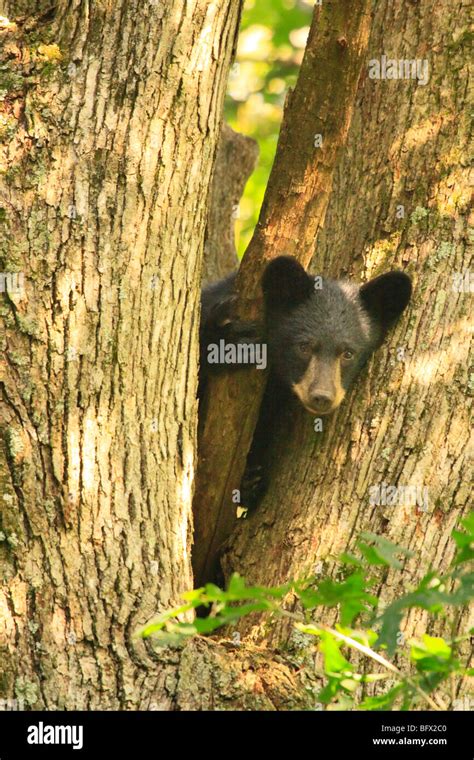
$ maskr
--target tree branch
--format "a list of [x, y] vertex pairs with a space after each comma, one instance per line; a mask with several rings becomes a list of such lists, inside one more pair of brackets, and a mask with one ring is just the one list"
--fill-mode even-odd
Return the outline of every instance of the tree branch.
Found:
[[[257, 227], [244, 257], [239, 275], [241, 316], [258, 316], [261, 308], [259, 286], [261, 275], [268, 260], [284, 253], [293, 255], [305, 266], [311, 260], [318, 231], [323, 223], [338, 157], [347, 135], [370, 27], [369, 1], [365, 0], [348, 0], [344, 2], [327, 2], [315, 8], [307, 45], [296, 87], [288, 96], [275, 159]], [[193, 561], [195, 578], [198, 584], [211, 577], [219, 550], [235, 524], [235, 506], [232, 501], [232, 491], [239, 488], [264, 388], [262, 372], [247, 372], [243, 382], [241, 372], [213, 379], [209, 384], [206, 419], [201, 421], [199, 464], [195, 495], [195, 543]]]

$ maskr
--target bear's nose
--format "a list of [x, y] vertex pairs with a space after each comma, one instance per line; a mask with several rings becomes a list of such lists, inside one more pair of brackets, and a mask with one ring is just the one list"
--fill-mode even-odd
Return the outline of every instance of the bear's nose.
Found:
[[324, 413], [330, 410], [334, 401], [334, 397], [327, 393], [320, 391], [316, 393], [311, 395], [310, 398], [311, 408], [316, 411]]

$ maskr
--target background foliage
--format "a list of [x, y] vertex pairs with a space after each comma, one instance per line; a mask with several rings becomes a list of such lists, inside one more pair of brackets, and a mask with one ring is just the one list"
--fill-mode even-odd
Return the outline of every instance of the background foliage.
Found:
[[[442, 637], [425, 633], [418, 639], [407, 639], [403, 633], [404, 621], [410, 609], [419, 607], [428, 613], [428, 631], [436, 620], [445, 620], [448, 630], [453, 622], [452, 610], [459, 616], [474, 600], [474, 511], [452, 533], [455, 553], [449, 572], [444, 575], [429, 567], [419, 583], [400, 590], [400, 596], [384, 608], [376, 593], [382, 576], [394, 568], [399, 570], [411, 552], [374, 534], [362, 533], [355, 554], [343, 554], [339, 559], [340, 567], [335, 577], [314, 577], [297, 579], [276, 587], [249, 586], [238, 574], [233, 574], [226, 591], [212, 584], [183, 594], [184, 605], [159, 615], [138, 632], [143, 637], [153, 636], [157, 644], [165, 646], [182, 646], [191, 636], [211, 634], [222, 626], [231, 626], [241, 618], [255, 612], [264, 612], [273, 617], [285, 616], [293, 619], [296, 631], [308, 638], [302, 652], [311, 650], [314, 641], [323, 659], [323, 670], [317, 674], [324, 679], [324, 687], [314, 694], [317, 709], [407, 710], [419, 708], [441, 711], [451, 709], [469, 709], [473, 698], [464, 687], [474, 675], [469, 656], [461, 645], [473, 638], [474, 629], [467, 629], [460, 635], [454, 635], [455, 625], [450, 636]], [[338, 622], [331, 628], [317, 619], [325, 607], [338, 610]], [[181, 622], [182, 615], [200, 607], [209, 609], [209, 617], [195, 618], [193, 622]], [[381, 680], [385, 686], [377, 696], [367, 696], [366, 685]], [[314, 669], [313, 659], [306, 654], [296, 663], [299, 668]], [[348, 659], [351, 649], [363, 655], [364, 664]], [[403, 665], [395, 665], [392, 658], [396, 655]]]
[[236, 227], [236, 244], [239, 256], [243, 255], [252, 235], [258, 216], [276, 148], [287, 89], [295, 85], [298, 71], [303, 55], [315, 0], [246, 0], [241, 25], [236, 62], [231, 72], [225, 111], [225, 119], [237, 131], [254, 138], [259, 143], [260, 155], [258, 166], [247, 184], [240, 206]]

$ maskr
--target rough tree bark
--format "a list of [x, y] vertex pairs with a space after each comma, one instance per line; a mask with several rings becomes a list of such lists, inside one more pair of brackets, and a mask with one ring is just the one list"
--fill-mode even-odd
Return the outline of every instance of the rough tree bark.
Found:
[[0, 647], [1, 695], [38, 708], [134, 708], [156, 702], [173, 703], [173, 689], [162, 686], [178, 666], [158, 660], [131, 636], [136, 627], [159, 609], [177, 602], [180, 592], [192, 585], [190, 557], [192, 524], [191, 511], [196, 415], [198, 303], [208, 190], [221, 118], [224, 91], [238, 26], [240, 2], [89, 2], [61, 0], [53, 12], [36, 18], [30, 14], [46, 4], [0, 3], [0, 13], [10, 18], [1, 25], [1, 80], [0, 271], [24, 274], [24, 286], [12, 279], [1, 297], [2, 341], [0, 482], [1, 530]]
[[[470, 333], [472, 329], [472, 253], [468, 233], [470, 206], [467, 48], [468, 4], [460, 1], [453, 7], [433, 0], [401, 4], [377, 2], [367, 58], [428, 59], [430, 80], [424, 87], [411, 80], [379, 80], [369, 78], [367, 69], [361, 85], [344, 155], [338, 170], [324, 229], [319, 235], [312, 271], [364, 280], [391, 268], [401, 267], [413, 275], [415, 291], [411, 306], [388, 344], [377, 352], [362, 380], [320, 433], [314, 431], [314, 420], [296, 406], [291, 415], [282, 418], [274, 442], [270, 491], [255, 514], [239, 525], [224, 560], [226, 571], [239, 570], [249, 583], [274, 584], [313, 570], [333, 573], [333, 557], [353, 546], [360, 531], [370, 530], [412, 550], [416, 555], [405, 562], [402, 573], [391, 570], [380, 578], [379, 593], [384, 602], [396, 597], [402, 584], [414, 582], [430, 565], [442, 571], [448, 567], [455, 547], [449, 535], [469, 506], [471, 487], [469, 463], [472, 452], [472, 381], [469, 377]], [[369, 487], [383, 484], [427, 487], [428, 503], [425, 510], [412, 505], [370, 506]], [[260, 621], [243, 623], [240, 630], [274, 645], [290, 635], [291, 622], [283, 621], [270, 630]], [[426, 631], [426, 613], [411, 611], [405, 624], [406, 637]], [[455, 623], [455, 629], [468, 629], [468, 612]], [[432, 630], [448, 631], [449, 620]]]
[[223, 123], [216, 155], [209, 201], [208, 218], [205, 237], [202, 283], [215, 282], [238, 268], [238, 261], [235, 243], [235, 220], [238, 207], [246, 182], [254, 169], [258, 158], [258, 144], [251, 138], [235, 132], [229, 125]]
[[[326, 2], [315, 7], [305, 53], [295, 90], [288, 95], [276, 155], [258, 224], [239, 271], [240, 314], [243, 318], [257, 316], [260, 308], [258, 284], [266, 261], [283, 253], [292, 253], [302, 264], [308, 264], [313, 253], [316, 234], [323, 223], [337, 161], [348, 131], [357, 84], [366, 48], [370, 24], [369, 0], [349, 0], [345, 2]], [[217, 556], [236, 522], [236, 509], [232, 499], [233, 491], [239, 488], [264, 388], [264, 379], [259, 371], [249, 375], [244, 369], [245, 382], [241, 371], [215, 378], [208, 384], [205, 419], [200, 421], [199, 461], [194, 502], [196, 544], [192, 559], [195, 578], [199, 585], [212, 578]]]
[[[153, 612], [174, 603], [181, 590], [190, 586], [190, 500], [194, 437], [198, 293], [210, 171], [217, 138], [223, 90], [237, 24], [238, 4], [169, 1], [164, 4], [89, 2], [61, 0], [51, 32], [51, 16], [24, 18], [18, 28], [0, 29], [3, 43], [0, 202], [0, 272], [25, 272], [25, 288], [1, 295], [2, 339], [0, 486], [0, 697], [18, 698], [26, 708], [290, 709], [315, 706], [313, 675], [267, 648], [198, 640], [181, 650], [155, 650], [132, 639], [133, 629]], [[388, 430], [392, 451], [380, 449], [385, 421], [371, 415], [372, 428], [352, 426], [348, 444], [348, 406], [332, 424], [316, 463], [310, 431], [299, 426], [282, 448], [282, 472], [291, 472], [290, 452], [307, 474], [301, 496], [314, 521], [297, 513], [297, 500], [277, 482], [259, 517], [242, 526], [227, 561], [257, 579], [256, 559], [266, 550], [269, 574], [259, 578], [272, 583], [294, 571], [290, 555], [280, 542], [281, 566], [274, 554], [286, 508], [292, 515], [291, 550], [303, 568], [322, 537], [328, 514], [334, 527], [333, 552], [345, 545], [364, 518], [363, 500], [349, 482], [363, 483], [392, 457], [393, 466], [422, 463], [424, 441], [433, 447], [446, 428], [449, 442], [442, 465], [462, 484], [466, 404], [456, 407], [465, 368], [456, 361], [465, 344], [459, 338], [467, 296], [449, 300], [444, 266], [449, 244], [456, 246], [456, 267], [464, 271], [464, 198], [463, 129], [457, 110], [464, 97], [461, 85], [463, 36], [455, 36], [465, 8], [451, 16], [446, 5], [424, 2], [397, 10], [385, 2], [377, 6], [373, 45], [414, 46], [418, 38], [439, 40], [437, 83], [426, 103], [397, 94], [397, 103], [414, 121], [404, 128], [394, 112], [394, 94], [384, 94], [381, 83], [365, 82], [318, 258], [325, 271], [362, 273], [360, 252], [366, 250], [367, 273], [378, 267], [378, 255], [391, 260], [406, 253], [383, 232], [392, 229], [391, 200], [400, 196], [418, 224], [403, 231], [413, 256], [432, 272], [426, 286], [434, 294], [435, 314], [415, 310], [412, 324], [405, 321], [393, 341], [397, 345], [408, 326], [414, 341], [426, 329], [428, 354], [410, 355], [405, 382], [415, 411], [423, 410], [419, 425], [403, 431], [403, 448], [396, 446], [394, 429]], [[377, 399], [382, 413], [394, 405], [398, 420], [406, 400], [395, 393], [399, 365], [381, 353], [352, 404], [352, 415], [367, 414], [367, 400]], [[397, 512], [392, 538], [407, 525], [414, 546], [430, 516], [444, 537], [446, 525], [438, 520], [449, 505], [449, 523], [466, 498], [463, 484], [455, 492], [447, 488], [434, 512], [412, 521]], [[50, 2], [0, 2], [0, 14], [14, 16], [50, 8]], [[324, 486], [324, 519], [314, 508], [313, 476]], [[349, 501], [334, 503], [328, 490], [338, 476]], [[418, 408], [415, 395], [424, 366], [431, 373]], [[282, 508], [271, 513], [276, 538], [261, 521], [273, 502]], [[361, 197], [367, 171], [384, 178]], [[365, 467], [351, 470], [344, 459], [361, 455]], [[389, 595], [398, 579], [391, 575], [381, 591]], [[287, 629], [271, 631], [271, 643], [286, 637]], [[447, 344], [447, 362], [437, 369], [436, 360]], [[350, 250], [344, 220], [356, 235]], [[397, 26], [391, 40], [384, 15]], [[441, 416], [433, 415], [435, 401], [443, 405]], [[445, 320], [457, 312], [462, 316], [457, 324]], [[449, 394], [441, 387], [452, 378]]]

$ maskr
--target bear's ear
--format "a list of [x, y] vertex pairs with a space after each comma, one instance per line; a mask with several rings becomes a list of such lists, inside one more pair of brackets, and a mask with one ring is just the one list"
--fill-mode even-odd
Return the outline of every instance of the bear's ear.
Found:
[[280, 256], [273, 260], [267, 265], [262, 278], [262, 289], [264, 294], [266, 307], [273, 309], [282, 309], [293, 308], [308, 299], [314, 292], [314, 281], [294, 258], [287, 256]]
[[412, 287], [410, 278], [404, 273], [400, 271], [394, 271], [382, 275], [368, 282], [360, 288], [359, 295], [363, 305], [366, 310], [382, 329], [384, 333], [394, 325], [406, 307], [411, 297]]

